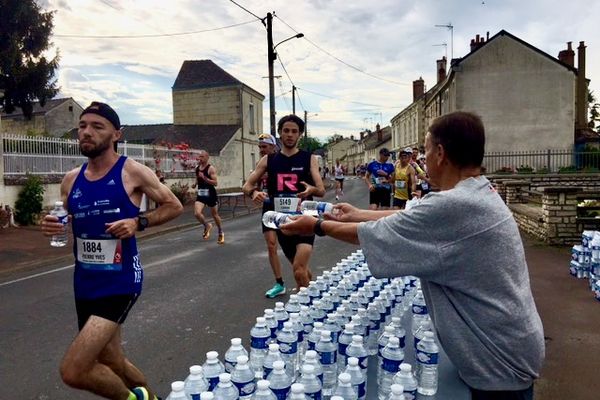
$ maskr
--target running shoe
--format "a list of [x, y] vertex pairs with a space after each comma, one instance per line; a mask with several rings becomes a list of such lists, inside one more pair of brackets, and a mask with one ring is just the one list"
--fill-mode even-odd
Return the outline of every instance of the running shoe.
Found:
[[204, 240], [208, 240], [210, 237], [210, 231], [212, 230], [213, 226], [213, 225], [209, 223], [204, 229], [203, 238]]
[[218, 238], [217, 243], [219, 244], [223, 244], [225, 243], [225, 239], [224, 234], [225, 233], [221, 232], [218, 234]]
[[276, 284], [264, 294], [268, 298], [274, 298], [278, 296], [286, 294], [286, 290], [285, 286], [278, 283], [274, 283]]
[[137, 399], [138, 400], [161, 400], [158, 396], [154, 396], [151, 398], [149, 393], [147, 389], [144, 387], [137, 387], [131, 390], [136, 395]]

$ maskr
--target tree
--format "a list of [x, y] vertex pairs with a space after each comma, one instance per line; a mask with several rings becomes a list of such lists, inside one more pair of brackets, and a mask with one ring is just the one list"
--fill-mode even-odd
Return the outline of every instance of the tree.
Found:
[[334, 143], [338, 141], [343, 139], [344, 138], [343, 135], [335, 133], [335, 134], [327, 138], [326, 144], [329, 144]]
[[4, 90], [4, 97], [0, 100], [0, 104], [9, 115], [17, 107], [21, 108], [25, 117], [31, 119], [33, 107], [32, 102], [38, 100], [42, 106], [57, 94], [59, 89], [54, 78], [55, 71], [58, 67], [58, 54], [49, 60], [43, 53], [51, 46], [50, 38], [53, 28], [53, 12], [43, 12], [34, 0], [0, 0], [0, 89]]
[[301, 149], [303, 149], [311, 153], [314, 151], [323, 147], [322, 143], [317, 138], [313, 137], [308, 137], [302, 136], [299, 141], [298, 146]]
[[597, 102], [593, 92], [588, 90], [588, 97], [589, 111], [590, 115], [589, 116], [589, 120], [588, 124], [589, 128], [594, 129], [596, 128], [596, 124], [598, 124], [598, 128], [600, 128], [600, 103]]

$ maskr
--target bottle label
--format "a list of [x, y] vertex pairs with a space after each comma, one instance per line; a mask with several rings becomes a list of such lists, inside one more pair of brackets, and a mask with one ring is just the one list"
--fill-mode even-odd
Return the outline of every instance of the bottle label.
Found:
[[268, 347], [268, 343], [269, 337], [251, 337], [251, 348], [258, 349], [267, 349]]
[[368, 356], [364, 356], [362, 357], [357, 357], [359, 362], [358, 364], [362, 371], [363, 370], [367, 370], [368, 366]]
[[316, 400], [322, 400], [322, 395], [321, 391], [317, 391], [319, 392], [309, 393], [305, 393], [305, 395], [311, 399]]
[[273, 393], [276, 396], [277, 400], [286, 400], [288, 395], [290, 391], [290, 387], [284, 387], [286, 388], [281, 388], [277, 389], [273, 388], [270, 389]]
[[234, 362], [226, 360], [225, 360], [224, 364], [226, 372], [232, 373], [231, 372], [234, 370], [237, 363], [238, 362]]
[[433, 365], [438, 364], [438, 353], [431, 353], [420, 350], [417, 350], [416, 358], [418, 362], [428, 365]]
[[302, 329], [301, 331], [297, 331], [298, 339], [298, 343], [299, 343], [303, 342], [304, 338], [304, 332]]
[[68, 221], [68, 214], [63, 215], [65, 216], [61, 216], [57, 215], [56, 217], [58, 218], [58, 222], [64, 225], [67, 225]]
[[402, 349], [404, 349], [405, 345], [405, 338], [406, 340], [405, 336], [398, 336], [399, 342], [399, 347]]
[[283, 342], [278, 340], [277, 342], [279, 345], [279, 349], [282, 354], [296, 354], [297, 352], [297, 342], [290, 342], [292, 343], [287, 342]]
[[209, 391], [213, 391], [214, 389], [217, 385], [219, 381], [219, 377], [217, 376], [215, 377], [210, 377], [207, 379], [209, 384]]
[[364, 380], [363, 382], [358, 384], [357, 386], [358, 398], [360, 399], [364, 399], [366, 396], [366, 383]]
[[382, 365], [382, 369], [385, 371], [392, 373], [397, 373], [400, 368], [400, 364], [404, 361], [402, 360], [393, 360], [385, 358], [383, 358]]
[[347, 350], [348, 345], [343, 343], [338, 343], [338, 352], [340, 356], [346, 356]]
[[414, 305], [413, 304], [412, 309], [413, 314], [423, 315], [428, 314], [427, 306], [425, 305]]
[[335, 364], [336, 362], [336, 354], [335, 350], [330, 352], [320, 352], [320, 360], [322, 365], [328, 365]]
[[316, 343], [312, 341], [308, 340], [307, 347], [308, 350], [315, 350], [316, 346]]
[[200, 400], [200, 395], [199, 393], [197, 394], [193, 394], [189, 395], [191, 396], [191, 400]]
[[235, 386], [238, 390], [240, 396], [248, 396], [255, 392], [256, 386], [255, 382], [253, 380], [246, 382], [233, 382]]
[[271, 368], [263, 366], [263, 379], [268, 379], [268, 377], [271, 373], [273, 370], [273, 368]]

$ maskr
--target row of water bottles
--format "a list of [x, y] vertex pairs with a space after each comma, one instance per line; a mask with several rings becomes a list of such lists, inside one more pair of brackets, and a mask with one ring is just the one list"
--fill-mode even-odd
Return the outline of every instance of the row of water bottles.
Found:
[[[321, 216], [325, 213], [335, 213], [332, 203], [319, 201], [305, 200], [300, 203], [300, 208], [299, 213], [317, 216]], [[272, 229], [277, 229], [281, 226], [291, 221], [290, 216], [292, 214], [273, 211], [268, 211], [263, 214], [262, 221], [265, 226]]]
[[586, 279], [592, 292], [597, 300], [600, 301], [600, 231], [585, 230], [582, 234], [582, 240], [580, 245], [573, 245], [571, 253], [572, 255], [569, 267], [569, 271], [572, 276], [581, 279]]
[[[250, 353], [243, 347], [241, 339], [233, 338], [221, 364], [217, 352], [208, 352], [205, 365], [192, 367], [206, 380], [206, 387], [193, 393], [188, 390], [187, 398], [198, 399], [202, 391], [213, 392], [216, 399], [259, 398], [268, 391], [258, 389], [266, 387], [279, 399], [294, 398], [293, 384], [299, 383], [296, 392], [313, 399], [332, 398], [336, 393], [347, 389], [348, 377], [351, 390], [357, 396], [341, 395], [346, 399], [365, 399], [368, 385], [367, 373], [369, 358], [377, 361], [377, 382], [371, 382], [371, 391], [376, 391], [379, 399], [401, 399], [391, 390], [394, 383], [402, 386], [401, 395], [407, 400], [415, 398], [417, 391], [425, 395], [435, 394], [437, 390], [437, 373], [438, 351], [424, 299], [417, 278], [405, 277], [391, 279], [376, 279], [371, 276], [360, 249], [338, 263], [296, 294], [291, 294], [288, 303], [277, 302], [274, 309], [266, 309], [263, 316], [258, 317], [250, 333]], [[405, 359], [406, 334], [401, 318], [408, 309], [412, 310], [412, 330], [416, 352], [415, 369]], [[191, 371], [187, 381], [193, 380]], [[229, 397], [223, 397], [226, 390]]]

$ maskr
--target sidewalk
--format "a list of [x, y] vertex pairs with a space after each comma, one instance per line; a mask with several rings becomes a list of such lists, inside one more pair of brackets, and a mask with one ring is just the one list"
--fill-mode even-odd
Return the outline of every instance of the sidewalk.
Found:
[[[568, 264], [570, 260], [570, 249], [566, 247], [550, 247], [523, 235], [525, 250], [529, 267], [531, 284], [537, 307], [543, 322], [546, 341], [546, 358], [540, 379], [536, 381], [535, 394], [537, 400], [560, 400], [568, 398], [584, 400], [598, 399], [600, 395], [600, 384], [595, 367], [598, 363], [600, 351], [600, 302], [595, 300], [585, 281], [569, 277]], [[73, 260], [71, 245], [59, 249], [50, 247], [48, 239], [41, 234], [39, 227], [22, 227], [16, 228], [0, 229], [0, 278], [13, 272], [32, 270], [53, 262], [63, 260], [71, 264]], [[193, 205], [187, 205], [180, 217], [163, 225], [148, 229], [137, 236], [141, 240], [167, 232], [189, 228], [198, 224], [193, 214]], [[220, 213], [224, 219], [234, 218], [230, 210]], [[236, 216], [247, 215], [245, 211], [236, 211]], [[521, 310], [513, 310], [517, 313]]]

